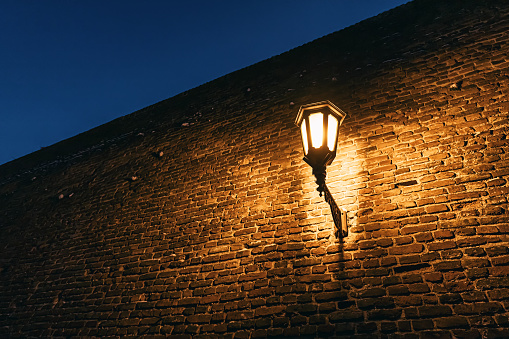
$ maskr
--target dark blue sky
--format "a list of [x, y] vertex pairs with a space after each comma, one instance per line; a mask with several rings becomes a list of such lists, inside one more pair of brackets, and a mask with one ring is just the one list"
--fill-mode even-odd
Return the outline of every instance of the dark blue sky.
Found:
[[4, 163], [55, 143], [229, 73], [281, 53], [407, 2], [409, 0], [265, 0], [255, 1], [223, 0], [213, 1], [183, 0], [177, 1], [143, 0], [85, 0], [1, 0], [0, 8], [0, 164]]

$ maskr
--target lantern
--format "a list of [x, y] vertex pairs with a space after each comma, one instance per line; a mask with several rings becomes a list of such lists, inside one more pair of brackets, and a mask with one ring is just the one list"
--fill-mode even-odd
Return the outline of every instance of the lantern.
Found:
[[326, 171], [326, 166], [330, 165], [334, 159], [336, 154], [338, 134], [338, 130], [346, 115], [344, 112], [329, 101], [323, 101], [317, 103], [301, 106], [295, 122], [300, 128], [304, 153], [304, 161], [310, 165], [313, 169], [313, 173], [317, 179], [318, 189], [321, 195], [324, 190]]

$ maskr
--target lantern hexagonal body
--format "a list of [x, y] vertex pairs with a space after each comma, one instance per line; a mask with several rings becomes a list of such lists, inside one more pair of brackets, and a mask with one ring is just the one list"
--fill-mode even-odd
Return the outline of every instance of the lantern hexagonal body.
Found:
[[301, 131], [302, 143], [304, 151], [304, 160], [316, 171], [325, 170], [326, 166], [331, 164], [335, 157], [336, 153], [338, 133], [339, 127], [346, 116], [344, 112], [329, 101], [323, 101], [299, 107], [300, 108], [295, 122]]

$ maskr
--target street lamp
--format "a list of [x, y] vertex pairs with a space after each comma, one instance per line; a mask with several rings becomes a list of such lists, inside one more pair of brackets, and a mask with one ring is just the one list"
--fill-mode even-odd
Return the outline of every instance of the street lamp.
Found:
[[304, 161], [311, 166], [317, 183], [320, 196], [325, 192], [325, 199], [330, 205], [334, 221], [338, 229], [342, 230], [341, 234], [345, 237], [347, 233], [346, 220], [346, 213], [338, 208], [330, 192], [325, 184], [326, 172], [326, 166], [330, 165], [334, 159], [336, 154], [339, 127], [346, 116], [344, 112], [329, 101], [324, 101], [306, 105], [300, 107], [295, 123], [300, 128], [304, 153]]

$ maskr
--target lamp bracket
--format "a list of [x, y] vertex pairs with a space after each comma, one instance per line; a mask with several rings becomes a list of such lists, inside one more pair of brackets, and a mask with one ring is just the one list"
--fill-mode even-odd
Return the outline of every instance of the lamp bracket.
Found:
[[320, 192], [321, 197], [323, 192], [325, 197], [325, 201], [329, 204], [334, 223], [336, 227], [336, 238], [348, 236], [347, 217], [346, 211], [339, 208], [336, 203], [325, 182], [326, 172], [325, 167], [313, 168], [313, 174], [315, 175], [318, 186], [317, 190]]

